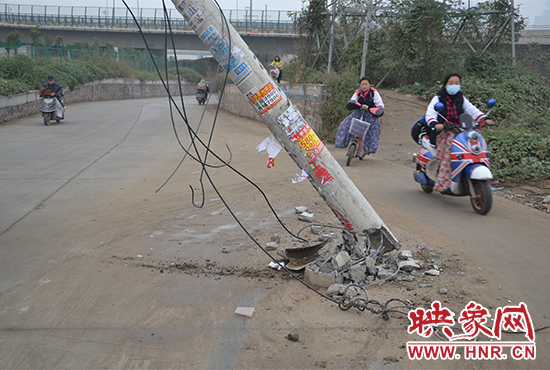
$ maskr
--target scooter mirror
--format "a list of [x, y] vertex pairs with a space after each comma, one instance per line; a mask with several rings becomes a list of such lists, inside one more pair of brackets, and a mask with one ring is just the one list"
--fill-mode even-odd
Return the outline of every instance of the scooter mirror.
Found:
[[445, 107], [443, 103], [439, 102], [437, 103], [436, 103], [434, 107], [436, 111], [440, 112], [441, 113], [443, 112]]
[[491, 108], [496, 104], [496, 100], [492, 98], [487, 102], [487, 107], [490, 108]]

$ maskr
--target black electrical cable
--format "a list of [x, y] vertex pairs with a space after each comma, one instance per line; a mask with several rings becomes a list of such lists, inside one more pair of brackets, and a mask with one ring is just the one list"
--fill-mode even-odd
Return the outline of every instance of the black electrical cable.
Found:
[[[179, 114], [185, 122], [187, 127], [190, 132], [191, 142], [197, 154], [198, 158], [196, 158], [185, 149], [180, 139], [172, 116], [172, 124], [177, 141], [181, 148], [194, 160], [203, 166], [215, 168], [219, 168], [225, 166], [227, 163], [209, 149], [190, 126], [186, 114], [184, 104], [182, 107], [183, 113], [179, 108], [175, 102], [162, 76], [141, 28], [134, 14], [127, 4], [125, 0], [122, 1], [128, 10], [134, 21], [145, 44], [147, 50], [151, 58], [154, 67], [168, 95], [170, 101], [174, 106]], [[218, 159], [225, 164], [218, 166], [209, 164], [201, 160], [199, 153], [194, 141], [195, 139]], [[172, 42], [175, 46], [173, 39], [173, 34], [170, 27], [170, 34], [172, 37]], [[180, 83], [180, 96], [183, 96], [181, 86], [181, 80]], [[183, 97], [182, 98], [182, 105], [183, 103]], [[178, 80], [179, 82], [179, 75]]]
[[[220, 104], [227, 81], [231, 59], [229, 55], [223, 86], [220, 92], [220, 98], [217, 106], [212, 128], [209, 137], [208, 144], [205, 144], [198, 135], [198, 131], [193, 130], [188, 121], [183, 100], [183, 96], [180, 79], [178, 74], [179, 87], [181, 99], [182, 109], [180, 110], [173, 98], [170, 92], [168, 82], [164, 81], [140, 26], [134, 14], [127, 4], [125, 0], [121, 0], [129, 11], [136, 24], [151, 58], [156, 71], [168, 95], [173, 129], [178, 143], [187, 155], [202, 166], [200, 178], [201, 188], [204, 189], [202, 180], [204, 174], [214, 190], [229, 212], [237, 223], [245, 233], [271, 260], [282, 268], [290, 275], [308, 288], [326, 299], [338, 304], [341, 309], [349, 309], [352, 305], [361, 310], [367, 309], [374, 313], [380, 313], [387, 317], [389, 312], [396, 312], [403, 313], [395, 308], [388, 308], [389, 304], [394, 301], [405, 303], [407, 308], [413, 309], [400, 299], [391, 299], [384, 305], [372, 300], [362, 305], [360, 299], [352, 300], [345, 295], [339, 301], [333, 298], [325, 295], [305, 282], [273, 257], [248, 231], [231, 209], [217, 188], [208, 171], [207, 168], [218, 168], [226, 166], [232, 170], [252, 185], [261, 193], [272, 212], [283, 228], [291, 235], [299, 239], [306, 241], [305, 239], [293, 234], [279, 218], [264, 192], [253, 182], [232, 166], [223, 160], [214, 152], [210, 148], [212, 138], [216, 120], [219, 112]], [[193, 156], [183, 145], [178, 134], [173, 116], [172, 103], [188, 128], [191, 141], [190, 147], [192, 146], [197, 156]], [[163, 0], [163, 7], [165, 15], [165, 35], [167, 35], [166, 26], [168, 26], [174, 49], [174, 55], [176, 55], [173, 33], [171, 27], [165, 4]], [[228, 32], [229, 52], [231, 52], [231, 38], [228, 23], [219, 4], [214, 0], [220, 11], [221, 20]], [[209, 153], [224, 164], [220, 166], [209, 165], [206, 160]], [[203, 161], [194, 140], [198, 140], [201, 145], [206, 149], [204, 162]], [[379, 305], [380, 309], [375, 309], [366, 306], [370, 303]], [[168, 79], [167, 67], [165, 67], [166, 77]], [[190, 185], [193, 195], [194, 200], [194, 190]], [[204, 203], [204, 190], [203, 191], [203, 205]], [[176, 60], [176, 69], [177, 67], [177, 57]]]
[[[177, 76], [180, 76], [179, 65], [177, 57], [177, 52], [175, 47], [175, 43], [173, 38], [173, 34], [171, 29], [171, 25], [167, 10], [165, 6], [163, 1], [164, 14], [165, 28], [165, 45], [166, 51], [168, 48], [166, 44], [167, 40], [166, 33], [169, 28], [170, 32], [170, 36], [172, 43], [172, 47], [174, 55], [175, 60], [175, 64]], [[161, 186], [157, 189], [155, 193], [159, 192], [172, 178], [183, 163], [188, 154], [187, 152], [193, 144], [191, 143], [185, 151], [184, 155], [181, 160], [172, 173]], [[206, 109], [206, 105], [208, 105], [209, 98], [204, 108], [197, 126], [196, 131], [200, 129]], [[182, 107], [184, 107], [183, 94], [182, 92], [181, 79], [177, 78], [180, 93], [181, 103]], [[226, 146], [230, 154], [230, 157], [227, 163], [230, 163], [232, 159], [232, 154], [228, 146]], [[170, 103], [170, 115], [173, 118], [172, 108]], [[219, 64], [216, 71], [216, 76], [218, 75], [219, 69]], [[187, 122], [187, 116], [183, 117], [185, 122]], [[166, 78], [168, 81], [168, 73], [166, 70]], [[187, 111], [183, 110], [184, 114]], [[167, 66], [167, 63], [164, 64]], [[219, 166], [221, 167], [225, 165]]]
[[[177, 111], [184, 121], [185, 122], [189, 132], [192, 145], [198, 157], [193, 156], [183, 145], [180, 139], [173, 119], [173, 115], [171, 115], [173, 128], [177, 141], [181, 148], [185, 151], [187, 155], [195, 161], [201, 164], [202, 168], [207, 167], [218, 168], [226, 166], [228, 167], [256, 188], [261, 194], [277, 220], [288, 233], [293, 236], [296, 237], [284, 224], [280, 219], [265, 194], [257, 185], [228, 163], [222, 159], [205, 144], [194, 130], [190, 126], [186, 117], [178, 107], [166, 85], [157, 65], [153, 57], [152, 53], [137, 19], [127, 4], [125, 0], [122, 0], [124, 4], [129, 11], [136, 24], [148, 51], [151, 57], [156, 71], [167, 92], [170, 102], [175, 106]], [[211, 165], [202, 160], [195, 143], [195, 138], [210, 153], [224, 164], [220, 166]], [[220, 101], [223, 94], [228, 76], [227, 69], [223, 86], [220, 95]], [[169, 19], [168, 20], [168, 27], [170, 27], [170, 33], [173, 45], [175, 45]], [[216, 113], [216, 119], [219, 109], [219, 102]], [[180, 96], [182, 95], [181, 84], [180, 85]], [[184, 113], [185, 111], [184, 105], [182, 109]], [[191, 188], [192, 194], [195, 190]], [[227, 20], [224, 18], [227, 26]], [[222, 16], [223, 17], [223, 12], [221, 12]]]
[[[227, 166], [247, 181], [257, 189], [262, 195], [267, 204], [278, 221], [282, 226], [289, 234], [305, 241], [305, 240], [295, 235], [287, 229], [286, 225], [281, 221], [276, 212], [271, 205], [267, 197], [263, 191], [253, 182], [229, 164], [232, 157], [232, 154], [228, 146], [226, 145], [231, 156], [229, 161], [224, 163], [224, 165], [220, 166], [209, 166], [216, 168]], [[163, 4], [165, 16], [165, 20], [170, 30], [170, 35], [172, 40], [172, 44], [174, 48], [174, 54], [176, 54], [175, 43], [173, 39], [173, 35], [170, 22], [165, 5], [164, 0], [163, 0]], [[220, 95], [219, 101], [222, 99], [226, 84], [227, 84], [228, 74], [230, 63], [230, 58], [228, 58], [228, 64], [226, 68], [226, 73], [224, 79], [223, 85], [221, 90]], [[212, 127], [208, 145], [206, 146], [207, 154], [210, 152], [218, 159], [223, 162], [215, 153], [210, 151], [210, 144], [213, 133], [214, 127]], [[204, 144], [200, 139], [196, 133], [191, 130], [190, 131], [191, 140], [193, 141], [194, 138], [198, 138], [201, 144], [204, 146]], [[225, 21], [228, 32], [229, 33], [229, 28], [226, 20], [220, 7], [220, 12], [222, 19], [222, 23]], [[218, 101], [216, 112], [214, 119], [214, 126], [217, 118], [219, 112], [220, 106]], [[183, 96], [181, 88], [181, 82], [179, 78], [177, 79], [180, 83], [180, 96]], [[229, 36], [229, 45], [228, 49], [231, 50], [231, 38], [229, 34]], [[202, 170], [200, 179], [201, 187], [203, 190], [202, 175]], [[174, 122], [173, 121], [172, 110], [171, 113], [172, 121], [175, 132], [176, 131]], [[194, 189], [190, 186], [192, 194], [194, 200]], [[206, 162], [206, 156], [204, 162], [200, 162], [204, 169], [204, 165]], [[187, 120], [184, 118], [189, 130], [190, 126]], [[201, 118], [201, 123], [204, 113], [204, 109]], [[170, 92], [171, 91], [167, 90], [168, 95], [170, 96]], [[177, 57], [176, 60], [176, 67], [177, 65]], [[183, 97], [182, 99], [182, 106], [183, 104]], [[204, 197], [204, 190], [202, 193]], [[148, 45], [146, 45], [148, 49], [149, 51]], [[179, 77], [179, 71], [178, 74]]]
[[[355, 284], [349, 284], [346, 288], [344, 295], [339, 303], [339, 307], [343, 310], [347, 310], [353, 306], [361, 311], [368, 310], [374, 314], [381, 314], [385, 319], [389, 318], [389, 313], [399, 313], [404, 315], [408, 315], [408, 312], [403, 312], [398, 309], [403, 308], [410, 310], [415, 309], [401, 299], [394, 298], [389, 300], [384, 304], [374, 300], [369, 300], [367, 292], [362, 286]], [[347, 292], [352, 286], [362, 290], [365, 294], [365, 298], [352, 298], [347, 295]], [[396, 306], [390, 307], [391, 302], [398, 302], [404, 304], [401, 306]], [[371, 306], [379, 306], [377, 308]], [[371, 307], [368, 307], [370, 303]]]

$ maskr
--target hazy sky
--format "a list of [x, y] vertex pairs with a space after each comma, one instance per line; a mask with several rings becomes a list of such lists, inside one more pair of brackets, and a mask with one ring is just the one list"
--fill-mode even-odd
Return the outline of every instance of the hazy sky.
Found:
[[[529, 18], [529, 23], [532, 24], [536, 21], [537, 24], [550, 26], [550, 0], [515, 0], [516, 7], [519, 6], [521, 14]], [[82, 0], [78, 1], [70, 0], [14, 0], [16, 1], [3, 0], [4, 3], [39, 5], [85, 6], [107, 7], [113, 7], [113, 1], [116, 7], [123, 7], [122, 0]], [[267, 10], [300, 10], [302, 6], [302, 0], [252, 0], [252, 9], [264, 10], [267, 3]], [[217, 0], [223, 9], [243, 9], [250, 6], [251, 0]], [[162, 8], [162, 0], [126, 0], [129, 6], [136, 9], [138, 5], [142, 8]], [[479, 1], [475, 0], [463, 0], [465, 6], [469, 3], [473, 6]], [[171, 0], [165, 0], [168, 7], [171, 6]], [[544, 19], [534, 19], [537, 17], [542, 17], [544, 13]]]

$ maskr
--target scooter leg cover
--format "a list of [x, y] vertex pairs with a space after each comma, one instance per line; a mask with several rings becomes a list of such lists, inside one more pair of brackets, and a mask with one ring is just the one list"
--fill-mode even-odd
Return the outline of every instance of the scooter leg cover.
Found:
[[451, 184], [451, 175], [452, 171], [451, 162], [451, 154], [452, 142], [454, 138], [454, 134], [450, 132], [441, 132], [437, 137], [437, 151], [436, 158], [440, 164], [439, 171], [434, 188], [434, 191], [441, 191], [449, 189]]
[[363, 145], [364, 150], [370, 153], [376, 153], [379, 143], [380, 136], [381, 132], [381, 126], [379, 120], [373, 116], [369, 115], [368, 119], [364, 119], [371, 124], [365, 136], [364, 147]]
[[55, 99], [56, 105], [56, 115], [58, 118], [62, 118], [63, 116], [63, 108], [58, 99]]
[[356, 110], [349, 115], [343, 120], [339, 126], [337, 133], [335, 142], [335, 146], [339, 148], [346, 148], [351, 140], [352, 135], [349, 131], [352, 119], [355, 118], [361, 118], [361, 110]]

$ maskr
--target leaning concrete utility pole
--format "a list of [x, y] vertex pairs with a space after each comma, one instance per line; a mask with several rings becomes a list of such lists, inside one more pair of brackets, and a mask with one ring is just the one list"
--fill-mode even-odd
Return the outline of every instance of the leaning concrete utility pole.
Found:
[[225, 18], [212, 0], [172, 0], [177, 9], [197, 34], [201, 41], [205, 44], [239, 89], [260, 115], [275, 137], [300, 168], [308, 173], [308, 178], [320, 195], [347, 229], [353, 232], [366, 233], [369, 237], [370, 244], [375, 250], [380, 249], [381, 253], [399, 248], [399, 243], [374, 210], [292, 103], [262, 65], [251, 50]]

